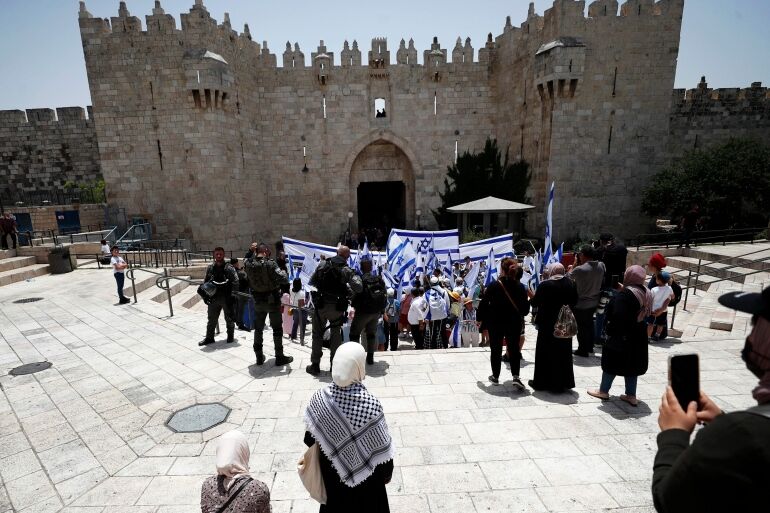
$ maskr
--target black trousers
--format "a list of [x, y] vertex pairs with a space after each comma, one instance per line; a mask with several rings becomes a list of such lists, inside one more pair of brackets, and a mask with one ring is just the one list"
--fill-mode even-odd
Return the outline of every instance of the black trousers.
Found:
[[413, 340], [415, 344], [415, 349], [424, 349], [424, 332], [420, 330], [419, 324], [410, 324], [410, 329]]
[[578, 351], [582, 353], [593, 353], [594, 338], [595, 332], [593, 317], [596, 308], [583, 309], [573, 308], [572, 310], [577, 323], [577, 329]]
[[389, 344], [391, 351], [396, 351], [398, 348], [398, 323], [389, 322], [385, 322], [383, 328], [384, 328], [385, 342], [385, 349], [387, 349]]
[[521, 334], [521, 329], [519, 325], [510, 325], [506, 326], [489, 326], [489, 342], [491, 350], [491, 363], [492, 373], [495, 378], [499, 378], [502, 364], [502, 357], [503, 339], [506, 339], [512, 375], [518, 378], [520, 371], [520, 356], [519, 341]]
[[262, 354], [263, 350], [263, 335], [266, 319], [269, 316], [270, 325], [273, 333], [274, 346], [276, 357], [283, 356], [283, 351], [282, 338], [283, 334], [282, 325], [282, 316], [279, 308], [277, 309], [273, 308], [267, 309], [261, 306], [257, 301], [255, 305], [254, 322], [254, 342], [253, 347], [255, 354]]
[[213, 297], [208, 305], [208, 319], [206, 331], [206, 339], [213, 340], [214, 338], [215, 327], [221, 313], [223, 310], [225, 319], [228, 338], [233, 336], [235, 327], [234, 318], [233, 303], [231, 299], [226, 297]]
[[8, 233], [2, 234], [2, 249], [8, 249], [7, 237], [10, 237], [12, 242], [12, 249], [16, 249], [17, 247], [17, 234], [14, 232], [10, 233]]

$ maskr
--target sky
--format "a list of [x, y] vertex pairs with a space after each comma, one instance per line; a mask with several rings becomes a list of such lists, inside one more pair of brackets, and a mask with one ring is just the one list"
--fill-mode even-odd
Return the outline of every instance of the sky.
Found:
[[[357, 39], [364, 58], [373, 37], [387, 36], [392, 61], [401, 38], [413, 38], [421, 61], [423, 49], [428, 48], [434, 35], [450, 53], [458, 36], [470, 38], [476, 51], [483, 45], [489, 32], [496, 36], [502, 32], [506, 16], [510, 14], [514, 27], [526, 20], [528, 0], [427, 0], [350, 1], [328, 0], [203, 0], [214, 19], [221, 22], [224, 12], [229, 12], [233, 28], [240, 32], [247, 22], [254, 41], [266, 40], [271, 51], [277, 54], [279, 63], [287, 41], [298, 42], [306, 56], [316, 49], [321, 39], [338, 55], [345, 39]], [[0, 5], [0, 110], [91, 105], [79, 33], [77, 0], [1, 0]], [[704, 74], [710, 87], [747, 87], [756, 80], [770, 86], [770, 59], [767, 53], [770, 46], [770, 0], [686, 0], [675, 88], [694, 88]], [[87, 9], [96, 17], [117, 16], [118, 0], [86, 0]], [[179, 13], [188, 11], [195, 0], [162, 0], [165, 12], [175, 16], [180, 28]], [[154, 0], [127, 0], [129, 11], [144, 22], [144, 16], [151, 13]], [[552, 0], [536, 0], [535, 9], [539, 15], [553, 4]]]

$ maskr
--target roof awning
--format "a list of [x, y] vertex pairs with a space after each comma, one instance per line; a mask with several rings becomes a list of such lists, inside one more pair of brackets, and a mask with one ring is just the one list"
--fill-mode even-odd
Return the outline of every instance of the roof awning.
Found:
[[447, 208], [448, 211], [456, 214], [469, 213], [496, 213], [519, 212], [534, 209], [534, 206], [501, 199], [491, 196], [466, 203]]

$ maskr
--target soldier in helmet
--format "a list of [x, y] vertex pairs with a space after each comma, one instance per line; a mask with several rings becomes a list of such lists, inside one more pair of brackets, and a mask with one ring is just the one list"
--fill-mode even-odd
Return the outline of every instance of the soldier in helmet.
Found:
[[283, 332], [281, 314], [280, 290], [283, 285], [288, 283], [287, 273], [279, 268], [275, 260], [270, 258], [271, 252], [266, 244], [258, 244], [254, 257], [246, 261], [244, 266], [255, 303], [254, 334], [254, 349], [257, 365], [262, 365], [265, 360], [263, 349], [263, 333], [266, 317], [269, 317], [273, 335], [275, 354], [275, 365], [280, 366], [293, 362], [293, 357], [284, 355], [282, 341]]
[[[238, 277], [237, 272], [231, 264], [225, 261], [225, 250], [221, 247], [216, 247], [213, 252], [214, 262], [208, 266], [204, 282], [199, 292], [208, 307], [208, 320], [205, 339], [198, 343], [200, 347], [214, 342], [214, 332], [220, 313], [224, 311], [227, 333], [227, 343], [234, 343], [234, 299], [231, 293], [238, 288]], [[206, 288], [210, 292], [201, 292]]]

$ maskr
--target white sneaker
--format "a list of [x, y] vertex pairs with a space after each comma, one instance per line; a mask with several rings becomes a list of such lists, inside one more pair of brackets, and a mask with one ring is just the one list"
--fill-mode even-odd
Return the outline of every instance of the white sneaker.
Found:
[[523, 391], [526, 390], [526, 387], [522, 382], [518, 376], [513, 376], [512, 383], [513, 387], [519, 391]]

